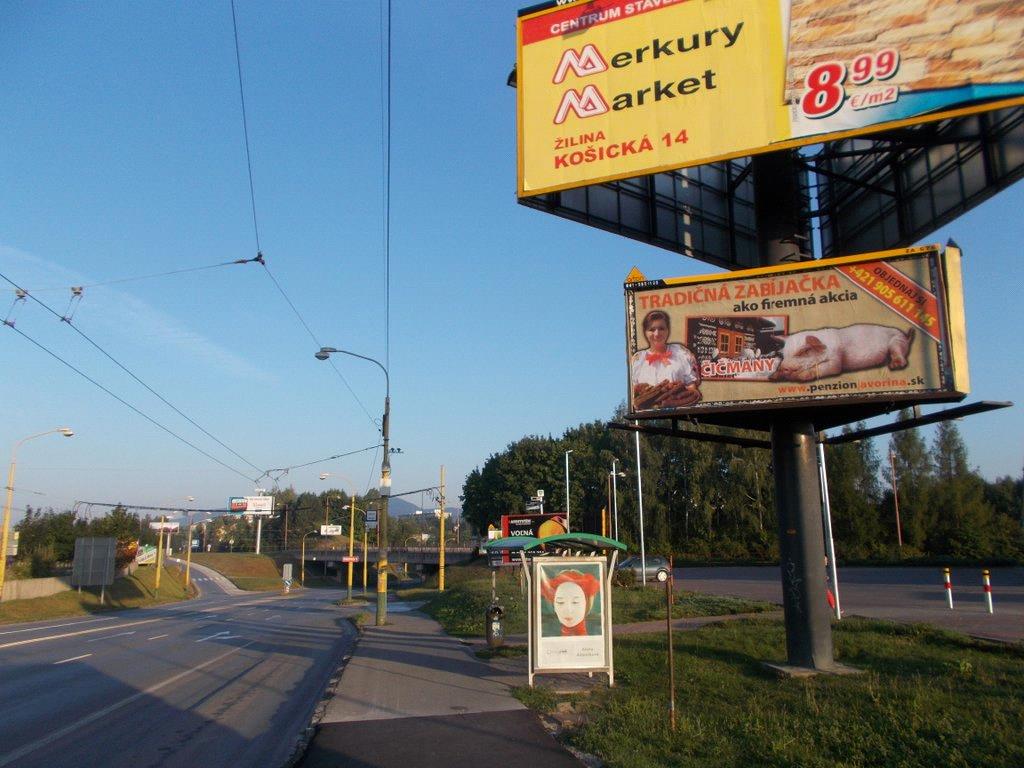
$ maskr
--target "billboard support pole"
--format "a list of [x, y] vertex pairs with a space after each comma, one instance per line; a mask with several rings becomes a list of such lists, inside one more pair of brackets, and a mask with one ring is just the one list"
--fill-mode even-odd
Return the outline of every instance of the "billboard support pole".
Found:
[[[820, 477], [817, 466], [815, 427], [809, 420], [781, 417], [771, 426], [771, 443], [774, 469], [775, 501], [778, 524], [788, 666], [829, 671], [834, 665], [831, 625], [826, 593]], [[765, 266], [803, 261], [804, 228], [801, 223], [802, 202], [796, 155], [792, 150], [753, 156], [752, 165], [760, 262]]]

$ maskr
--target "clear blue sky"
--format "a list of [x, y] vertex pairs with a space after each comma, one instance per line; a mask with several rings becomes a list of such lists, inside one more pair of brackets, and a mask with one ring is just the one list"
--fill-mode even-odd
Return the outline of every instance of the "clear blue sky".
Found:
[[[250, 264], [87, 288], [73, 324], [174, 405], [258, 468], [287, 467], [376, 444], [384, 378], [374, 365], [343, 357], [335, 360], [351, 391], [328, 365], [312, 358], [319, 343], [375, 357], [391, 367], [394, 491], [436, 484], [444, 463], [454, 504], [467, 473], [523, 434], [557, 435], [579, 422], [608, 418], [625, 393], [622, 280], [634, 264], [650, 277], [712, 272], [706, 265], [518, 206], [515, 201], [515, 92], [504, 84], [515, 58], [515, 1], [435, 3], [394, 1], [392, 36], [391, 345], [385, 345], [380, 6], [373, 2], [237, 2], [260, 243], [271, 272], [311, 328], [312, 339], [261, 266]], [[249, 258], [256, 254], [241, 118], [230, 3], [12, 2], [0, 4], [0, 270], [63, 315], [71, 287]], [[238, 470], [234, 473], [172, 438], [10, 330], [0, 326], [0, 449], [6, 463], [11, 445], [24, 436], [66, 424], [77, 432], [71, 441], [50, 435], [20, 449], [15, 505], [67, 507], [77, 499], [168, 506], [194, 495], [197, 506], [223, 507], [228, 496], [251, 493], [256, 470], [197, 431], [52, 315], [31, 302], [14, 308], [16, 327], [172, 430]], [[1020, 184], [926, 240], [956, 239], [964, 249], [973, 399], [1020, 399], [1023, 374], [1016, 314], [1024, 189]], [[973, 464], [988, 478], [1021, 472], [1024, 419], [1019, 408], [961, 421]], [[370, 452], [289, 472], [279, 482], [312, 491], [331, 485], [362, 491], [375, 483], [380, 456]], [[5, 283], [0, 298], [5, 318], [15, 296]]]

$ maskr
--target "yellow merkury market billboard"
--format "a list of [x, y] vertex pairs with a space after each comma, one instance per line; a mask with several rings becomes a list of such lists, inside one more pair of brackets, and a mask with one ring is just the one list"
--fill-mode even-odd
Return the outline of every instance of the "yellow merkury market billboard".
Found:
[[1024, 103], [1024, 19], [1019, 0], [864, 0], [840, 3], [835, 0], [592, 0], [539, 6], [521, 12], [517, 27], [519, 196], [526, 196], [896, 127], [954, 115]]
[[626, 321], [630, 418], [653, 418], [709, 412], [758, 410], [854, 403], [961, 399], [969, 390], [959, 249], [927, 246], [700, 277], [626, 282]]

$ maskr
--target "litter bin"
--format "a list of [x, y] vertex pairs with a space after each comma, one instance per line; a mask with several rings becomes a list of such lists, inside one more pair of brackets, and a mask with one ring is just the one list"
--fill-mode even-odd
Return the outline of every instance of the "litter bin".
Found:
[[492, 648], [496, 648], [502, 646], [504, 641], [503, 610], [500, 605], [495, 602], [488, 607], [485, 612], [485, 629], [487, 645]]

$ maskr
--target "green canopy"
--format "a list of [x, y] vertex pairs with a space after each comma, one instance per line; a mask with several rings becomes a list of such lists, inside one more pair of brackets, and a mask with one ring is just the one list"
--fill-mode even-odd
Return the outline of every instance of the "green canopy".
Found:
[[532, 536], [511, 536], [489, 541], [483, 545], [483, 550], [526, 549], [530, 549], [536, 547], [542, 540]]
[[559, 545], [574, 546], [585, 549], [615, 549], [625, 552], [628, 547], [617, 540], [591, 533], [578, 532], [576, 533], [557, 534], [534, 540], [538, 543], [531, 546], [536, 547], [550, 544]]

